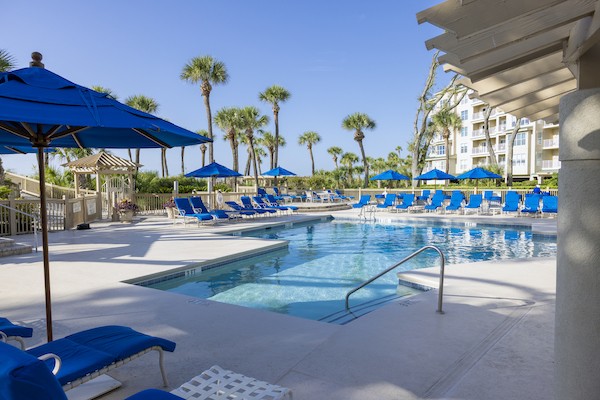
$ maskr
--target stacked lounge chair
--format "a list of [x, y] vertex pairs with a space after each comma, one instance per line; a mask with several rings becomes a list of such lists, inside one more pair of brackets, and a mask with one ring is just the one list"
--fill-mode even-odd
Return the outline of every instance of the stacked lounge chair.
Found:
[[463, 193], [459, 191], [453, 191], [451, 196], [450, 203], [449, 205], [445, 207], [444, 211], [446, 212], [450, 212], [457, 211], [461, 208], [465, 199], [465, 197]]
[[483, 199], [483, 196], [480, 194], [473, 194], [469, 196], [469, 200], [467, 204], [464, 206], [463, 211], [465, 215], [469, 212], [474, 212], [472, 211], [479, 213], [481, 212], [481, 207]]
[[542, 197], [542, 206], [541, 211], [542, 215], [547, 214], [557, 214], [558, 210], [558, 196], [546, 195]]
[[437, 209], [442, 207], [442, 204], [445, 198], [443, 192], [438, 192], [436, 193], [435, 193], [431, 200], [430, 204], [425, 205], [424, 210], [429, 211], [437, 211]]
[[521, 196], [516, 192], [512, 191], [508, 191], [505, 196], [505, 202], [502, 208], [502, 212], [505, 213], [514, 212], [519, 213], [520, 211], [519, 207]]
[[532, 215], [537, 216], [540, 211], [539, 207], [540, 205], [540, 200], [542, 196], [539, 194], [529, 194], [526, 195], [524, 204], [520, 212]]
[[396, 194], [386, 194], [383, 203], [377, 205], [376, 207], [379, 209], [384, 209], [384, 210], [390, 207], [394, 206], [394, 204], [396, 200]]
[[364, 206], [369, 204], [371, 197], [371, 195], [365, 194], [363, 195], [362, 195], [357, 203], [353, 204], [352, 205], [353, 208], [361, 208]]
[[411, 193], [407, 193], [402, 195], [402, 202], [399, 204], [395, 206], [396, 211], [406, 211], [408, 212], [413, 205], [415, 197], [415, 195]]

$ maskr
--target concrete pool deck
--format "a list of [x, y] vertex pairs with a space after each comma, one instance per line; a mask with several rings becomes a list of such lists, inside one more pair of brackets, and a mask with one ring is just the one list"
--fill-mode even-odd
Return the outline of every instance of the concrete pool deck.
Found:
[[[444, 315], [436, 314], [437, 291], [431, 291], [389, 304], [347, 325], [339, 326], [189, 297], [128, 284], [121, 282], [213, 260], [231, 258], [242, 252], [267, 251], [284, 243], [221, 234], [260, 225], [298, 221], [330, 214], [342, 218], [356, 218], [358, 210], [257, 219], [240, 223], [213, 226], [173, 225], [163, 217], [144, 217], [131, 224], [93, 222], [91, 230], [54, 232], [49, 235], [53, 298], [54, 333], [57, 338], [87, 328], [109, 324], [126, 325], [147, 333], [171, 339], [178, 344], [175, 352], [166, 354], [165, 363], [172, 389], [215, 364], [254, 377], [291, 388], [295, 399], [544, 399], [552, 398], [555, 278], [556, 262], [555, 258], [486, 262], [447, 266], [444, 293]], [[36, 335], [26, 341], [28, 347], [44, 343], [44, 304], [41, 253], [0, 258], [0, 315], [33, 327]], [[161, 386], [156, 355], [149, 354], [109, 373], [124, 385], [102, 399], [121, 399], [142, 389]], [[468, 216], [466, 222], [510, 224], [534, 223], [534, 230], [544, 233], [556, 232], [556, 220], [496, 216]], [[383, 221], [397, 219], [447, 219], [462, 222], [465, 217], [453, 215], [400, 214], [381, 212], [375, 216]], [[437, 267], [402, 274], [411, 280], [437, 281]], [[18, 242], [32, 242], [32, 236], [18, 236]]]

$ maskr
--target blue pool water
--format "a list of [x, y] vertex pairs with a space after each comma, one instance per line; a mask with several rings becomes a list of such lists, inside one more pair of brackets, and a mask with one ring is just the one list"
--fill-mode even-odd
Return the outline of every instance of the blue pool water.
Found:
[[[474, 227], [422, 224], [376, 224], [348, 222], [334, 220], [251, 232], [243, 235], [267, 239], [289, 240], [289, 248], [204, 271], [191, 276], [172, 279], [151, 285], [155, 288], [221, 302], [263, 309], [316, 320], [321, 319], [343, 309], [345, 294], [351, 289], [420, 248], [429, 244], [439, 246], [445, 254], [447, 265], [488, 260], [556, 256], [556, 237], [537, 236], [527, 229], [496, 227]], [[414, 290], [397, 285], [397, 272], [440, 265], [437, 252], [425, 252], [356, 293], [351, 298], [352, 305], [396, 294], [411, 294]]]

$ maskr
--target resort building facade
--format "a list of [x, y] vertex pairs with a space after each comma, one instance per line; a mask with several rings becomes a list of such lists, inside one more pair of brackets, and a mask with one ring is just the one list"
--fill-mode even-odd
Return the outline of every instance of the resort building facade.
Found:
[[[441, 132], [435, 132], [430, 142], [426, 160], [425, 171], [435, 168], [446, 171], [446, 151], [449, 151], [449, 164], [448, 173], [457, 175], [476, 167], [484, 167], [490, 164], [490, 153], [488, 148], [484, 131], [485, 123], [484, 114], [489, 105], [477, 98], [471, 99], [467, 94], [453, 111], [462, 119], [462, 127], [456, 131], [451, 130], [447, 148]], [[533, 121], [523, 118], [513, 145], [513, 180], [537, 180], [541, 183], [544, 177], [548, 177], [560, 170], [560, 162], [558, 158], [559, 140], [559, 125], [546, 123], [542, 121]], [[494, 108], [489, 118], [489, 130], [491, 142], [499, 165], [506, 174], [507, 144], [517, 122], [516, 116], [505, 113], [500, 108]], [[444, 104], [443, 100], [434, 112], [438, 111]]]

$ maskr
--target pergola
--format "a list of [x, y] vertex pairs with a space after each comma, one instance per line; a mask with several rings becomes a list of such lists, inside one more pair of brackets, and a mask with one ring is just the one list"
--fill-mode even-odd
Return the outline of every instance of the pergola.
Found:
[[[62, 165], [72, 170], [74, 174], [75, 194], [77, 197], [79, 194], [79, 176], [83, 174], [91, 174], [97, 176], [96, 183], [96, 191], [99, 195], [101, 191], [100, 175], [126, 175], [130, 183], [133, 182], [133, 176], [141, 165], [105, 152], [101, 150], [99, 153], [70, 162]], [[107, 204], [111, 205], [110, 193], [108, 193]], [[131, 186], [131, 190], [135, 189]]]
[[557, 287], [555, 329], [555, 398], [575, 400], [600, 397], [600, 380], [596, 374], [600, 369], [600, 227], [600, 95], [600, 0], [447, 0], [417, 14], [418, 23], [428, 22], [443, 29], [444, 33], [425, 42], [428, 49], [436, 48], [445, 53], [438, 58], [446, 71], [453, 71], [463, 76], [461, 83], [475, 90], [475, 95], [493, 106], [520, 117], [560, 123], [560, 210], [558, 220]]

